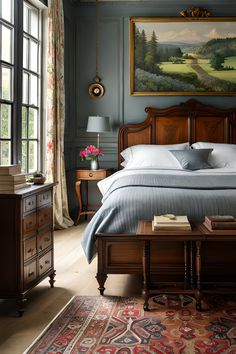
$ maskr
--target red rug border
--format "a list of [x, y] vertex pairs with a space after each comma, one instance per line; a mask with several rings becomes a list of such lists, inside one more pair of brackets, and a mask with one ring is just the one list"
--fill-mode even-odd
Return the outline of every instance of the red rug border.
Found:
[[[50, 327], [57, 318], [61, 315], [68, 305], [72, 302], [75, 297], [80, 296], [80, 295], [74, 295], [63, 307], [49, 323], [40, 333], [26, 349], [22, 354], [26, 354], [29, 353], [29, 352], [37, 341], [41, 339], [45, 333]], [[83, 296], [89, 296], [87, 295], [81, 295], [81, 298]], [[96, 296], [95, 296], [93, 297], [98, 297]]]

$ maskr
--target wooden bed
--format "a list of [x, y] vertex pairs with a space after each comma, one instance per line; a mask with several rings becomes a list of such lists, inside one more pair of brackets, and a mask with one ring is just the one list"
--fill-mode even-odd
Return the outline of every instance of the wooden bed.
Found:
[[[138, 144], [175, 144], [189, 141], [191, 144], [198, 141], [221, 143], [236, 143], [236, 109], [222, 109], [200, 103], [196, 100], [191, 99], [184, 103], [164, 109], [150, 108], [146, 108], [147, 117], [144, 122], [136, 124], [128, 124], [123, 126], [119, 129], [118, 150], [118, 155], [119, 169], [122, 161], [120, 152], [126, 148]], [[99, 284], [99, 290], [102, 295], [105, 289], [104, 285], [108, 274], [142, 274], [142, 241], [137, 242], [136, 235], [130, 234], [97, 234], [98, 244], [98, 267], [96, 277]], [[184, 266], [182, 245], [178, 242], [168, 243], [158, 241], [158, 248], [154, 241], [151, 247], [151, 275], [154, 275], [157, 282], [163, 285], [183, 286], [184, 277]], [[235, 243], [227, 242], [222, 253], [222, 243], [211, 242], [210, 247], [202, 247], [202, 254], [205, 261], [202, 282], [210, 285], [214, 285], [226, 283], [231, 284], [236, 278], [235, 255]]]

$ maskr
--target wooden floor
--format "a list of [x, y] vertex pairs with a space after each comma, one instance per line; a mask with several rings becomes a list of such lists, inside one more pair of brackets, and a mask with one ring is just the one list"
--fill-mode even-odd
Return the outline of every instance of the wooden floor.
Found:
[[[45, 280], [29, 293], [26, 310], [22, 318], [17, 317], [15, 302], [12, 300], [0, 300], [0, 354], [22, 354], [24, 351], [43, 330], [74, 295], [99, 295], [97, 282], [95, 278], [96, 272], [96, 259], [89, 265], [83, 253], [80, 243], [83, 231], [87, 223], [81, 223], [80, 225], [71, 227], [70, 229], [57, 231], [54, 233], [55, 241], [55, 268], [57, 273], [56, 278], [55, 288], [51, 290], [47, 279]], [[122, 275], [110, 275], [106, 283], [105, 295], [131, 296], [141, 294], [141, 279], [134, 276]]]

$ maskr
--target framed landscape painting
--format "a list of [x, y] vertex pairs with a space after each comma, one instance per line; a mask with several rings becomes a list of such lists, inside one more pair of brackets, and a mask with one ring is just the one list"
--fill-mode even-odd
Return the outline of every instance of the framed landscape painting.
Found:
[[180, 18], [148, 18], [132, 17], [130, 20], [130, 83], [131, 95], [229, 95], [236, 95], [236, 17], [218, 18]]

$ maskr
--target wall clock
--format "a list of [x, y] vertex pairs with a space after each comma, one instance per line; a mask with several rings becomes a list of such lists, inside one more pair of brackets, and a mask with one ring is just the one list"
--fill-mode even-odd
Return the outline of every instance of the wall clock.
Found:
[[90, 84], [88, 89], [89, 95], [93, 98], [99, 98], [103, 96], [105, 92], [105, 88], [104, 87], [100, 82], [100, 78], [98, 77], [96, 77], [94, 82]]

